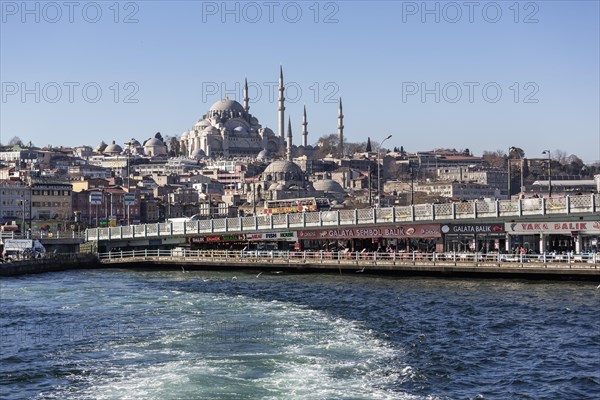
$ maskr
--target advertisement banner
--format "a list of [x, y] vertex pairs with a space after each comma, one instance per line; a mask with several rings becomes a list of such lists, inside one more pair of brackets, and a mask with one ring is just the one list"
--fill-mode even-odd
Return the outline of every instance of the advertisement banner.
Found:
[[247, 240], [252, 241], [296, 241], [297, 237], [296, 232], [269, 232], [265, 233], [257, 233], [247, 234]]
[[442, 234], [480, 234], [505, 233], [505, 227], [503, 223], [499, 223], [495, 224], [446, 224], [442, 225], [441, 230]]
[[309, 239], [315, 240], [324, 239], [343, 239], [366, 238], [437, 238], [441, 236], [441, 232], [440, 225], [434, 224], [423, 224], [419, 225], [397, 225], [357, 228], [346, 228], [322, 229], [298, 231], [298, 239]]
[[532, 222], [506, 223], [505, 226], [506, 231], [510, 234], [572, 234], [576, 233], [589, 234], [600, 234], [600, 221], [581, 221], [577, 222], [569, 221], [547, 221], [543, 222]]

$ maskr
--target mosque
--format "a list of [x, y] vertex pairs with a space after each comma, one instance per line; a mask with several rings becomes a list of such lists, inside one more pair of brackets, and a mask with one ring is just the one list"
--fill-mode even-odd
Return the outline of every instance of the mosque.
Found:
[[[288, 134], [284, 138], [285, 111], [284, 84], [282, 67], [280, 67], [278, 93], [278, 130], [277, 134], [267, 127], [263, 128], [256, 117], [249, 113], [249, 100], [247, 79], [244, 84], [243, 105], [236, 101], [227, 98], [214, 103], [203, 117], [190, 130], [183, 133], [180, 138], [180, 148], [183, 155], [192, 158], [208, 157], [213, 158], [285, 159], [291, 162], [294, 156], [305, 155], [309, 157], [317, 152], [308, 143], [306, 108], [304, 108], [302, 123], [302, 141], [300, 146], [293, 146], [292, 139], [291, 124], [288, 118]], [[341, 99], [339, 100], [338, 125], [339, 149], [343, 149], [343, 119]]]

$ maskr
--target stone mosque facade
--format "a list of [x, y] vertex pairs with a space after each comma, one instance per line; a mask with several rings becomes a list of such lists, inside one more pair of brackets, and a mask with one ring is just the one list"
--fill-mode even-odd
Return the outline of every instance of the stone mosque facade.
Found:
[[[290, 127], [286, 138], [284, 134], [285, 114], [285, 106], [283, 72], [280, 66], [278, 106], [278, 130], [277, 134], [267, 127], [263, 128], [256, 117], [249, 113], [249, 101], [247, 79], [244, 85], [244, 104], [227, 98], [214, 103], [207, 112], [190, 130], [183, 133], [180, 137], [180, 144], [181, 154], [190, 158], [199, 158], [208, 157], [216, 159], [221, 158], [272, 159], [286, 159], [291, 162], [294, 155], [311, 155], [316, 153], [316, 149], [309, 145], [307, 138], [308, 134], [305, 108], [302, 121], [302, 140], [300, 146], [293, 146]], [[339, 142], [343, 144], [343, 130], [341, 104], [340, 100], [338, 119], [338, 128]]]

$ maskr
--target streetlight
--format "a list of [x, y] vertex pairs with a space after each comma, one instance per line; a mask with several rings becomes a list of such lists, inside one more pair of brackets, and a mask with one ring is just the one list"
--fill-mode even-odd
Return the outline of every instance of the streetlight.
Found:
[[508, 182], [508, 200], [511, 200], [511, 153], [516, 150], [516, 148], [511, 146], [509, 149], [507, 159]]
[[381, 150], [383, 147], [384, 142], [392, 137], [391, 133], [389, 136], [388, 136], [381, 142], [380, 147], [378, 150], [378, 160], [377, 165], [378, 171], [378, 176], [377, 201], [377, 205], [379, 209], [381, 206], [381, 183], [380, 170], [380, 166]]
[[548, 156], [548, 174], [549, 190], [549, 197], [553, 196], [552, 195], [552, 191], [551, 172], [552, 172], [551, 167], [551, 155], [550, 150], [545, 150], [541, 153], [543, 154], [547, 154]]
[[26, 237], [25, 222], [25, 207], [28, 201], [24, 199], [21, 199], [20, 202], [22, 206], [22, 216], [21, 233], [22, 237]]

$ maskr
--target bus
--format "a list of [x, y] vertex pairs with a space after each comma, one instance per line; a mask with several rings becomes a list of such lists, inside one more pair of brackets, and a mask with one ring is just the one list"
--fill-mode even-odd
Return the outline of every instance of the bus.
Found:
[[327, 199], [311, 197], [306, 198], [301, 198], [277, 200], [266, 200], [264, 204], [263, 214], [282, 214], [289, 213], [310, 212], [314, 212], [323, 209], [329, 209], [329, 203]]

